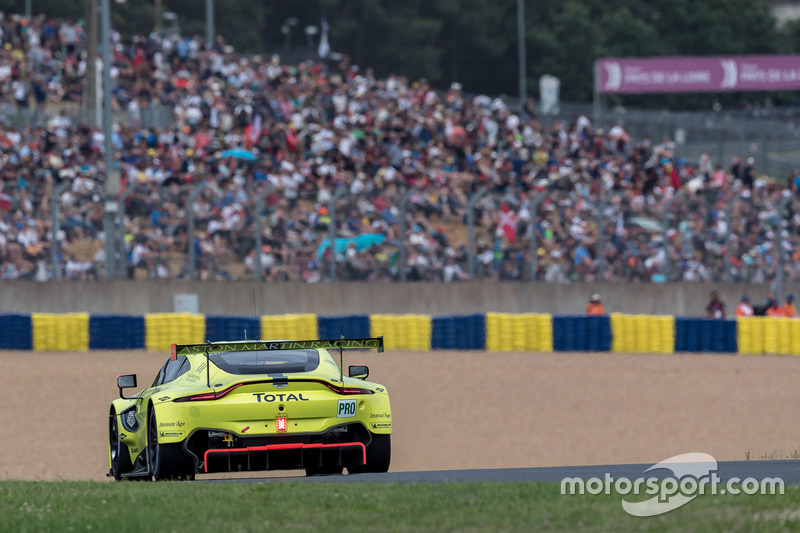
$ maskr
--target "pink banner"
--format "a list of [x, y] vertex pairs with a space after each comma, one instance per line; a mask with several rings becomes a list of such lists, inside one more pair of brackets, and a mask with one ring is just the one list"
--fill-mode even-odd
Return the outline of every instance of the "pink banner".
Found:
[[682, 57], [646, 58], [608, 58], [597, 60], [596, 65], [597, 78], [595, 82], [600, 93], [647, 93], [692, 92], [759, 91], [791, 90], [800, 88], [800, 55], [763, 55], [757, 56]]

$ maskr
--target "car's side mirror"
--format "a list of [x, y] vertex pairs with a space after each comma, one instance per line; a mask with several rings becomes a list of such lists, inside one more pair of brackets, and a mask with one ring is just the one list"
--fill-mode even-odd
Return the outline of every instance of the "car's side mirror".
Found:
[[350, 365], [348, 371], [349, 377], [354, 378], [365, 380], [369, 375], [369, 368], [365, 365]]
[[128, 388], [133, 388], [137, 387], [137, 379], [136, 374], [130, 374], [128, 375], [120, 375], [117, 379], [117, 383], [119, 390], [120, 397], [124, 399], [132, 399], [129, 397], [125, 397], [123, 393], [123, 389]]

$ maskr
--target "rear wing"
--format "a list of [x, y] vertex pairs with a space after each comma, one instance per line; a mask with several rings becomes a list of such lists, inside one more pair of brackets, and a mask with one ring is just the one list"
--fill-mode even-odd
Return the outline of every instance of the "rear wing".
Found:
[[187, 356], [185, 355], [245, 351], [271, 351], [301, 349], [375, 349], [380, 353], [384, 351], [384, 345], [383, 336], [373, 338], [318, 340], [253, 341], [235, 341], [212, 343], [182, 345], [172, 344], [171, 358], [175, 360], [178, 355]]
[[[384, 346], [383, 335], [372, 338], [320, 340], [293, 340], [271, 341], [235, 341], [185, 345], [171, 344], [171, 359], [176, 360], [178, 355], [185, 356], [195, 354], [204, 354], [208, 360], [209, 354], [240, 351], [273, 351], [299, 349], [338, 349], [340, 354], [340, 382], [343, 382], [343, 349], [375, 349], [380, 353], [384, 352]], [[210, 364], [206, 364], [207, 381], [210, 388]]]

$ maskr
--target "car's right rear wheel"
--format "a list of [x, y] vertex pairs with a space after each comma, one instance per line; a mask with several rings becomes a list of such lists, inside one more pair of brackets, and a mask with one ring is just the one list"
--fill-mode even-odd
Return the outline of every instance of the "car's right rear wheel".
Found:
[[366, 465], [348, 468], [348, 473], [384, 473], [388, 471], [391, 459], [391, 435], [372, 434], [372, 440], [366, 448], [366, 457], [367, 461]]

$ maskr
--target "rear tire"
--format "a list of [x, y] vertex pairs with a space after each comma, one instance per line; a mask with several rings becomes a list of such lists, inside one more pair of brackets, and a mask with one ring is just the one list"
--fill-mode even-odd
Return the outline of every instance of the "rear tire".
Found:
[[158, 442], [158, 429], [155, 410], [151, 407], [148, 419], [148, 433], [147, 456], [150, 467], [150, 471], [155, 481], [168, 480], [195, 480], [194, 464], [190, 457], [183, 450], [180, 443], [164, 444]]
[[111, 459], [111, 473], [116, 481], [123, 481], [122, 474], [131, 471], [132, 465], [128, 448], [120, 441], [119, 437], [118, 422], [117, 423], [118, 416], [115, 412], [110, 416], [109, 437], [109, 447]]
[[348, 468], [348, 473], [384, 473], [388, 471], [391, 460], [391, 435], [376, 434], [372, 434], [372, 440], [366, 448], [366, 454], [367, 464], [362, 466]]

